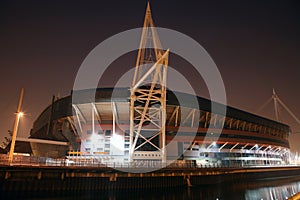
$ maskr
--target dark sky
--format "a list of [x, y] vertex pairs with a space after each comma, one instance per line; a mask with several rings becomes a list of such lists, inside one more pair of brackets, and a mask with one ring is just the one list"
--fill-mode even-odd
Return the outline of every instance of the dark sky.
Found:
[[[23, 104], [23, 109], [26, 113], [20, 124], [20, 136], [27, 136], [34, 120], [51, 101], [52, 95], [66, 96], [70, 94], [75, 76], [83, 60], [94, 47], [107, 38], [122, 31], [142, 26], [146, 4], [145, 0], [115, 1], [63, 1], [46, 0], [40, 1], [2, 1], [0, 3], [0, 65], [1, 69], [0, 78], [1, 97], [0, 106], [0, 139], [7, 135], [7, 130], [12, 128], [20, 87], [25, 86], [25, 98]], [[209, 53], [220, 70], [225, 84], [229, 105], [250, 112], [254, 112], [272, 96], [272, 88], [276, 88], [278, 94], [297, 116], [300, 117], [300, 88], [299, 84], [300, 68], [300, 2], [296, 0], [292, 1], [285, 0], [279, 1], [272, 0], [230, 1], [190, 1], [152, 0], [151, 4], [154, 21], [157, 26], [173, 29], [186, 34], [198, 41]], [[282, 116], [295, 132], [300, 131], [300, 127], [284, 110]], [[258, 113], [269, 118], [274, 118], [271, 104]], [[300, 147], [300, 134], [292, 136], [292, 148]]]

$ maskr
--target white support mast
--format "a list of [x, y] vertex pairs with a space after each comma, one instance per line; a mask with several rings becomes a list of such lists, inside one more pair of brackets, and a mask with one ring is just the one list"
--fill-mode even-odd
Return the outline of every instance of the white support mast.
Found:
[[136, 62], [136, 66], [132, 84], [130, 91], [131, 92], [130, 101], [130, 147], [129, 156], [130, 162], [136, 162], [149, 160], [162, 162], [166, 162], [165, 139], [166, 109], [166, 93], [167, 73], [169, 50], [165, 51], [163, 50], [153, 23], [150, 6], [148, 1], [139, 49]]
[[276, 121], [279, 121], [279, 114], [278, 99], [279, 99], [276, 93], [274, 87], [273, 89], [273, 93], [272, 97], [274, 102], [274, 109], [275, 113]]
[[282, 100], [278, 98], [278, 101], [283, 108], [289, 113], [296, 122], [300, 125], [300, 121], [299, 118], [296, 117], [296, 116], [287, 106]]
[[280, 121], [280, 116], [279, 105], [283, 107], [297, 123], [300, 125], [300, 120], [289, 108], [279, 97], [276, 93], [275, 90], [276, 89], [273, 89], [273, 93], [272, 98], [274, 102], [275, 114], [275, 116], [277, 121]]

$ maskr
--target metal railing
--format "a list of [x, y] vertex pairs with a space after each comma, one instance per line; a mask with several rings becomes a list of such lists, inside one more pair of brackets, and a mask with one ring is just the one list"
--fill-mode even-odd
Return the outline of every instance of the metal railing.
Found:
[[119, 169], [124, 168], [153, 168], [157, 169], [164, 168], [178, 168], [176, 169], [185, 168], [220, 168], [242, 168], [265, 167], [273, 167], [298, 166], [296, 165], [280, 164], [252, 165], [250, 164], [246, 165], [243, 163], [232, 163], [222, 164], [218, 163], [202, 164], [196, 164], [196, 162], [191, 160], [183, 161], [182, 160], [173, 162], [165, 162], [167, 163], [149, 161], [135, 162], [130, 163], [128, 162], [101, 162], [97, 159], [93, 158], [77, 159], [55, 159], [43, 157], [29, 156], [23, 156], [17, 155], [13, 157], [12, 163], [8, 163], [8, 155], [4, 154], [0, 155], [0, 165], [5, 166], [38, 166], [61, 167], [88, 167], [111, 168]]

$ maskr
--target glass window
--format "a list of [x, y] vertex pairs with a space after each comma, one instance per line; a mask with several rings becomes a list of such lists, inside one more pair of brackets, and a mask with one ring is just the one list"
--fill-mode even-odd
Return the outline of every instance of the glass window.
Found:
[[105, 132], [105, 136], [111, 136], [111, 130], [106, 130]]

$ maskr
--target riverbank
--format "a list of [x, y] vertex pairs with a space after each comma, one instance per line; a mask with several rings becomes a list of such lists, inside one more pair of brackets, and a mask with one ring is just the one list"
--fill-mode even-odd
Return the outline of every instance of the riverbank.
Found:
[[145, 173], [127, 173], [128, 169], [124, 169], [120, 171], [116, 169], [105, 167], [77, 167], [67, 166], [63, 167], [39, 166], [0, 166], [0, 187], [2, 192], [27, 191], [83, 191], [132, 190], [151, 189], [170, 188], [196, 186], [216, 184], [230, 182], [247, 182], [259, 180], [266, 180], [279, 179], [283, 177], [291, 177], [300, 175], [300, 167], [271, 167], [241, 168], [164, 168], [153, 172]]

